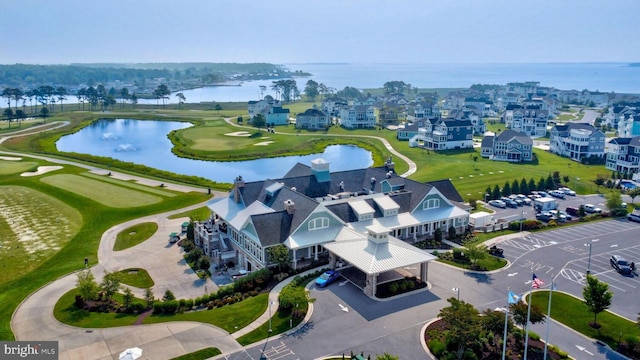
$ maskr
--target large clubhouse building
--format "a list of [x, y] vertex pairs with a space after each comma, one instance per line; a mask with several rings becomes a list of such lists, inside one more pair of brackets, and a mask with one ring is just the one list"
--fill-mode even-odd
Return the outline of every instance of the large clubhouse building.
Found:
[[446, 235], [451, 227], [461, 234], [469, 223], [469, 208], [462, 203], [462, 199], [449, 180], [421, 183], [398, 176], [394, 170], [394, 165], [390, 157], [383, 167], [344, 171], [331, 173], [327, 161], [315, 159], [309, 166], [298, 163], [281, 179], [244, 182], [241, 176], [237, 177], [228, 196], [212, 200], [208, 205], [212, 213], [210, 219], [195, 224], [195, 241], [212, 259], [213, 263], [221, 265], [232, 262], [249, 271], [275, 265], [269, 258], [268, 248], [283, 244], [289, 251], [291, 266], [295, 268], [316, 260], [328, 260], [333, 268], [338, 261], [358, 270], [363, 290], [370, 296], [375, 294], [378, 276], [406, 266], [419, 266], [422, 281], [426, 281], [428, 263], [434, 256], [412, 245], [417, 241], [432, 237], [438, 228]]

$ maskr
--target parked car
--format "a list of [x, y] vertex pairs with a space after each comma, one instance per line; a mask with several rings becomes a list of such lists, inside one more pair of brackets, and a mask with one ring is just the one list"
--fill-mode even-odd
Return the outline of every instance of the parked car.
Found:
[[587, 213], [601, 213], [602, 211], [602, 209], [592, 204], [586, 204], [585, 203], [584, 208]]
[[506, 203], [500, 200], [490, 200], [489, 203], [489, 205], [500, 208], [505, 208], [507, 207]]
[[562, 187], [557, 190], [564, 192], [563, 193], [566, 195], [572, 196], [576, 196], [576, 195], [575, 191], [574, 191], [569, 188], [565, 187]]
[[551, 212], [547, 211], [545, 212], [541, 212], [536, 214], [536, 219], [540, 220], [541, 221], [547, 222], [553, 219], [554, 219], [554, 215]]
[[575, 207], [573, 207], [567, 206], [565, 210], [567, 214], [575, 216], [579, 216], [579, 209]]
[[516, 195], [516, 198], [520, 200], [526, 205], [530, 205], [532, 204], [532, 200], [524, 195], [523, 194], [520, 194]]
[[340, 273], [338, 271], [332, 270], [326, 270], [321, 276], [317, 278], [315, 282], [318, 287], [325, 287], [334, 282], [340, 277]]
[[613, 268], [618, 272], [622, 274], [629, 274], [632, 272], [631, 263], [622, 257], [618, 255], [612, 255], [610, 258], [610, 263]]
[[543, 191], [538, 191], [537, 194], [538, 195], [541, 197], [549, 197], [549, 194], [547, 192]]
[[628, 220], [636, 222], [640, 222], [640, 213], [636, 212], [632, 212], [632, 213], [627, 214], [627, 218]]
[[563, 199], [565, 198], [565, 194], [562, 192], [558, 190], [553, 190], [549, 192], [549, 195], [553, 197]]

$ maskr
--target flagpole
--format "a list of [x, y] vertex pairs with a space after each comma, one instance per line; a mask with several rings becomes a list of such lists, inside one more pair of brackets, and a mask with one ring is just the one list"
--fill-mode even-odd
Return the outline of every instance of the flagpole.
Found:
[[506, 353], [507, 333], [508, 322], [509, 308], [510, 304], [509, 302], [509, 298], [510, 294], [509, 293], [510, 289], [508, 287], [508, 297], [506, 306], [505, 317], [504, 332], [503, 339], [502, 356], [502, 360], [505, 360]]
[[546, 329], [545, 342], [543, 360], [547, 360], [547, 353], [549, 330], [550, 324], [549, 324], [551, 319], [550, 316], [551, 309], [552, 293], [554, 289], [554, 279], [552, 274], [551, 288], [550, 286], [548, 303], [547, 320]]
[[527, 360], [528, 339], [528, 332], [530, 316], [531, 307], [532, 299], [532, 294], [533, 286], [530, 290], [528, 305], [527, 320], [525, 327], [525, 337], [524, 356], [523, 360]]

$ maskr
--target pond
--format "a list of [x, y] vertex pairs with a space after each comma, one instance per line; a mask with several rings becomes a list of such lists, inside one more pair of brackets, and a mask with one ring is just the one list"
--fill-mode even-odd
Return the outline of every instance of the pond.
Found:
[[179, 174], [199, 176], [218, 182], [232, 183], [234, 178], [240, 175], [247, 181], [282, 178], [297, 162], [310, 166], [311, 160], [321, 158], [329, 162], [331, 172], [357, 169], [370, 167], [373, 163], [371, 152], [355, 146], [347, 145], [334, 145], [326, 147], [323, 153], [300, 156], [291, 156], [231, 162], [198, 160], [181, 158], [171, 152], [173, 145], [167, 136], [171, 131], [192, 126], [192, 124], [183, 122], [127, 119], [101, 119], [75, 133], [61, 137], [56, 144], [58, 151], [81, 153], [117, 159]]

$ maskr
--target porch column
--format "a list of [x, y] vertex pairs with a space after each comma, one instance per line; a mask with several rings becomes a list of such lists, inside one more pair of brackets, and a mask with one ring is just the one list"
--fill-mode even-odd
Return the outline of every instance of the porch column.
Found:
[[427, 280], [428, 266], [428, 262], [424, 262], [420, 264], [420, 280], [426, 283], [428, 279]]
[[315, 254], [314, 255], [314, 260], [317, 261], [318, 259], [318, 251], [319, 253], [318, 249], [319, 245], [314, 245]]
[[331, 269], [335, 269], [336, 267], [336, 257], [334, 253], [330, 252], [329, 255], [329, 266]]
[[296, 249], [293, 249], [293, 269], [296, 270], [297, 270], [297, 262], [296, 253]]
[[366, 277], [366, 284], [364, 290], [365, 295], [372, 297], [374, 296], [374, 281], [375, 276], [372, 274], [367, 274]]

